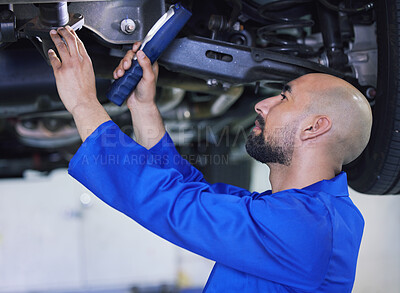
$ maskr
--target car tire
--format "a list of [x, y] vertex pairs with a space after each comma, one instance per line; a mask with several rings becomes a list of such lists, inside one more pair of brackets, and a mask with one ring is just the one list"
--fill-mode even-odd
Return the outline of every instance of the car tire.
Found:
[[349, 185], [355, 190], [362, 193], [382, 195], [385, 194], [398, 194], [400, 191], [400, 45], [399, 41], [400, 23], [400, 0], [385, 0], [381, 1], [375, 1], [377, 24], [378, 69], [377, 92], [373, 109], [373, 124], [371, 138], [367, 147], [360, 157], [357, 160], [345, 167], [348, 174]]

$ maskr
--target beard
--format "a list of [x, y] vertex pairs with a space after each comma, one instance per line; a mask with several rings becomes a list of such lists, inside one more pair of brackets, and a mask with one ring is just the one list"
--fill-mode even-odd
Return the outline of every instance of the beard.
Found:
[[275, 163], [287, 166], [291, 164], [294, 148], [294, 141], [296, 130], [296, 122], [292, 123], [293, 126], [287, 125], [274, 131], [273, 135], [264, 136], [265, 121], [259, 114], [256, 119], [260, 125], [261, 133], [257, 135], [253, 130], [248, 137], [246, 144], [246, 150], [249, 155], [259, 162], [267, 164], [270, 163]]

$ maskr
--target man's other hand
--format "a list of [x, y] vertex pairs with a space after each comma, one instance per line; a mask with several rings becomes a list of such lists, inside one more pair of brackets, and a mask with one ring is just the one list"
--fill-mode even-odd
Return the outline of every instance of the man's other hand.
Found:
[[78, 37], [73, 29], [68, 26], [58, 28], [57, 31], [51, 29], [50, 34], [52, 40], [56, 46], [61, 60], [59, 59], [54, 51], [50, 49], [48, 53], [50, 62], [53, 69], [56, 80], [57, 89], [60, 97], [67, 110], [72, 114], [80, 106], [88, 107], [89, 106], [99, 104], [96, 94], [94, 69], [93, 69], [91, 60], [82, 42]]
[[155, 145], [162, 138], [165, 133], [165, 130], [160, 112], [158, 110], [155, 102], [156, 88], [156, 83], [158, 75], [158, 66], [156, 61], [153, 65], [143, 51], [138, 51], [141, 43], [136, 41], [131, 50], [129, 50], [114, 71], [113, 75], [115, 79], [121, 78], [130, 67], [131, 67], [133, 58], [136, 56], [139, 64], [142, 68], [143, 72], [143, 76], [136, 88], [129, 97], [127, 101], [127, 105], [131, 113], [132, 120], [136, 141], [144, 147], [149, 149]]
[[83, 141], [101, 124], [111, 119], [98, 100], [96, 95], [95, 80], [94, 72], [91, 61], [82, 42], [70, 27], [66, 26], [65, 28], [60, 28], [50, 31], [50, 35], [59, 53], [60, 60], [52, 49], [48, 51], [49, 57], [55, 76], [57, 88], [60, 97], [67, 110], [72, 114], [79, 133]]
[[141, 80], [138, 84], [136, 88], [129, 97], [127, 101], [127, 105], [129, 109], [136, 108], [134, 107], [152, 106], [155, 104], [156, 84], [157, 79], [158, 75], [158, 66], [156, 62], [152, 65], [148, 57], [144, 53], [143, 51], [138, 51], [140, 47], [141, 43], [139, 42], [135, 42], [131, 50], [129, 50], [116, 68], [113, 73], [114, 79], [117, 79], [123, 76], [126, 70], [130, 68], [132, 64], [132, 59], [136, 56], [139, 64], [143, 70], [143, 76]]

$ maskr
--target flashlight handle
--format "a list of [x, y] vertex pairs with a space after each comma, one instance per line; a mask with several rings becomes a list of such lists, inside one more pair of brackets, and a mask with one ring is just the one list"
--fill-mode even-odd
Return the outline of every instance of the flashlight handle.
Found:
[[[174, 9], [174, 14], [163, 24], [148, 42], [144, 46], [142, 50], [150, 60], [152, 64], [157, 60], [162, 53], [168, 46], [187, 22], [191, 16], [191, 13], [179, 4], [176, 4], [169, 9]], [[137, 60], [132, 60], [132, 65], [125, 73], [122, 77], [112, 83], [111, 88], [107, 94], [107, 98], [114, 103], [119, 106], [128, 98], [130, 94], [136, 87], [143, 75], [142, 69]], [[154, 29], [152, 28], [149, 33]]]

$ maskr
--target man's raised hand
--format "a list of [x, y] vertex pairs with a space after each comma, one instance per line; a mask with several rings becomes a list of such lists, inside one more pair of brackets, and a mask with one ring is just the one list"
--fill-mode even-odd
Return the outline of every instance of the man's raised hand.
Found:
[[156, 61], [152, 66], [150, 61], [142, 51], [138, 51], [141, 43], [136, 41], [131, 50], [129, 50], [116, 68], [113, 73], [115, 79], [122, 77], [126, 71], [131, 67], [133, 58], [136, 56], [139, 63], [143, 70], [143, 76], [135, 89], [127, 100], [127, 105], [131, 113], [132, 120], [136, 141], [143, 146], [148, 149], [152, 147], [163, 137], [165, 130], [162, 119], [155, 102], [156, 88], [156, 83], [158, 75], [158, 66]]
[[66, 108], [72, 115], [78, 106], [87, 106], [99, 104], [96, 94], [95, 81], [95, 77], [91, 60], [82, 42], [78, 37], [73, 29], [67, 26], [50, 31], [50, 35], [60, 55], [60, 60], [54, 51], [50, 49], [48, 53], [50, 62], [53, 69], [56, 80], [57, 89], [60, 97]]
[[138, 51], [141, 44], [140, 42], [135, 42], [131, 50], [129, 50], [114, 71], [113, 74], [114, 79], [117, 79], [123, 76], [126, 70], [130, 68], [132, 64], [132, 59], [136, 56], [139, 64], [143, 70], [143, 76], [141, 80], [138, 84], [136, 88], [129, 97], [127, 101], [127, 105], [130, 110], [136, 107], [151, 106], [155, 106], [156, 83], [158, 75], [158, 66], [156, 62], [152, 65], [148, 57], [142, 51]]

